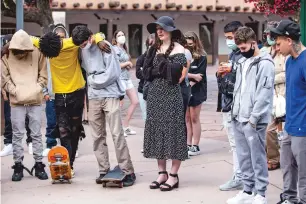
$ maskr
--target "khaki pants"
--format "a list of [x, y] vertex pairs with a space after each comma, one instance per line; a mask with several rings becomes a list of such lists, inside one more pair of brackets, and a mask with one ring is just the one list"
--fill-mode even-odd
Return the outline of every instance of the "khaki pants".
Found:
[[278, 140], [277, 133], [277, 125], [274, 120], [268, 126], [266, 134], [266, 145], [267, 157], [268, 163], [274, 164], [278, 164], [280, 161], [280, 157]]
[[119, 166], [124, 173], [129, 174], [134, 173], [134, 170], [130, 156], [129, 151], [125, 137], [121, 121], [121, 116], [119, 102], [119, 98], [104, 98], [102, 99], [89, 100], [89, 109], [88, 116], [89, 124], [91, 128], [91, 132], [93, 137], [93, 149], [99, 166], [99, 170], [100, 174], [106, 174], [110, 168], [108, 148], [106, 141], [107, 132], [106, 131], [106, 121], [109, 123], [110, 131], [111, 132], [115, 148], [116, 155]]

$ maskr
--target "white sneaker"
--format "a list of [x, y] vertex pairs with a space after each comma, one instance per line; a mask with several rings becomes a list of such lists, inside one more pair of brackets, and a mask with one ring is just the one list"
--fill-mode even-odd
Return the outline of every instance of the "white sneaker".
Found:
[[43, 157], [47, 157], [50, 150], [50, 148], [46, 148], [43, 152], [43, 154], [42, 152]]
[[75, 156], [75, 158], [78, 158], [79, 154], [79, 153], [77, 149]]
[[241, 180], [238, 180], [233, 177], [232, 179], [231, 179], [227, 182], [219, 187], [220, 190], [223, 191], [239, 190], [242, 190], [243, 188], [243, 184]]
[[33, 155], [33, 148], [32, 143], [29, 143], [28, 146], [28, 150], [29, 154]]
[[253, 204], [254, 198], [254, 194], [250, 195], [246, 193], [245, 193], [242, 191], [240, 191], [236, 196], [227, 200], [227, 204]]
[[0, 153], [1, 158], [2, 157], [10, 155], [14, 154], [13, 153], [13, 149], [12, 144], [7, 144], [9, 145], [5, 145], [3, 149]]
[[267, 199], [264, 197], [258, 194], [257, 194], [254, 199], [252, 204], [267, 204]]
[[126, 127], [128, 128], [124, 128], [124, 133], [125, 131], [126, 135], [136, 135], [136, 132], [135, 131], [130, 129], [130, 127]]

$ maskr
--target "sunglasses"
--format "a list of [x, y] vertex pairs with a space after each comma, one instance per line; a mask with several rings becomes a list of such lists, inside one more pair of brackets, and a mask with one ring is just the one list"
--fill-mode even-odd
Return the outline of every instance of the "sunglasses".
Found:
[[194, 37], [192, 36], [185, 36], [185, 40], [186, 39], [194, 40]]

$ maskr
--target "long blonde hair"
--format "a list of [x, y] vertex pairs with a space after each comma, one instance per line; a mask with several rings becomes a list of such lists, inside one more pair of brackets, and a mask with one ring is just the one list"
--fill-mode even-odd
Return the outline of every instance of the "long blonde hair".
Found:
[[193, 41], [195, 45], [193, 51], [193, 53], [192, 54], [194, 59], [198, 59], [202, 56], [207, 56], [207, 54], [204, 49], [202, 43], [199, 38], [196, 34], [197, 33], [191, 32], [193, 31], [189, 31], [185, 33], [185, 36], [184, 34], [186, 40], [189, 39]]

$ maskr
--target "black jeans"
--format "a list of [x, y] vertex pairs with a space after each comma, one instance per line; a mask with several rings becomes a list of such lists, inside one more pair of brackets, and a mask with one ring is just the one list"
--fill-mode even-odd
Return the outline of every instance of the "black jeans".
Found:
[[[10, 101], [8, 100], [9, 101], [4, 101], [4, 113], [5, 121], [4, 138], [4, 143], [5, 145], [12, 144], [12, 136], [13, 136], [11, 120], [11, 112]], [[32, 139], [30, 135], [31, 133], [30, 129], [29, 128], [29, 119], [26, 115], [25, 125], [27, 133], [27, 138], [26, 140], [27, 144], [32, 143]]]
[[71, 93], [65, 94], [55, 94], [55, 109], [61, 143], [62, 147], [63, 146], [68, 150], [70, 159], [71, 168], [73, 168], [73, 164], [75, 159], [75, 156], [78, 146], [82, 123], [82, 116], [84, 105], [85, 90], [81, 89]]

